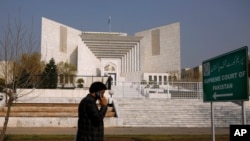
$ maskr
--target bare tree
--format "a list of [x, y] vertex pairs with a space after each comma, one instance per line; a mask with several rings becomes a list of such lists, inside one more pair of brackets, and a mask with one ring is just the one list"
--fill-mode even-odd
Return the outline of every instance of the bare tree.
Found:
[[41, 62], [41, 57], [40, 53], [35, 52], [30, 54], [25, 53], [20, 57], [17, 63], [15, 63], [16, 70], [15, 75], [16, 73], [16, 78], [18, 82], [16, 85], [19, 88], [36, 88], [40, 82], [40, 73], [41, 75], [43, 68], [44, 70], [45, 62]]
[[[20, 19], [16, 19], [18, 20], [14, 20], [13, 24], [8, 20], [7, 26], [0, 29], [0, 51], [1, 49], [0, 56], [0, 77], [3, 77], [4, 81], [4, 86], [5, 84], [3, 91], [6, 95], [6, 107], [7, 109], [4, 122], [2, 127], [3, 127], [1, 131], [0, 141], [3, 141], [6, 133], [8, 123], [12, 105], [14, 101], [25, 94], [20, 90], [17, 91], [17, 84], [19, 83], [22, 72], [19, 72], [25, 70], [26, 69], [22, 69], [26, 67], [27, 73], [32, 74], [39, 72], [35, 67], [36, 67], [33, 63], [29, 62], [29, 65], [25, 64], [28, 60], [24, 60], [30, 57], [34, 51], [38, 44], [34, 41], [33, 33], [33, 29], [32, 28], [30, 32], [22, 25]], [[33, 90], [34, 89], [30, 89], [30, 94]], [[23, 82], [21, 83], [25, 84], [29, 83]], [[21, 86], [25, 87], [25, 85]], [[36, 56], [36, 54], [33, 54], [34, 55]]]

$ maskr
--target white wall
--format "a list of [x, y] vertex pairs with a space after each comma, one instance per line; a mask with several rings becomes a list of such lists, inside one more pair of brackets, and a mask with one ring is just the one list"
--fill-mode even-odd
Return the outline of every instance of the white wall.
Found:
[[[174, 71], [180, 72], [181, 63], [180, 48], [180, 22], [171, 24], [146, 30], [135, 34], [137, 36], [141, 36], [143, 37], [140, 43], [140, 61], [141, 69], [136, 72], [126, 72], [121, 74], [121, 76], [118, 73], [121, 72], [120, 67], [122, 62], [112, 61], [118, 66], [117, 75], [122, 77], [117, 79], [120, 80], [126, 78], [126, 81], [136, 81], [141, 79], [143, 73], [164, 73]], [[77, 75], [102, 75], [103, 66], [105, 62], [101, 62], [89, 49], [80, 38], [81, 31], [77, 30], [65, 25], [56, 22], [42, 17], [42, 26], [41, 47], [42, 59], [48, 62], [52, 57], [55, 59], [56, 63], [61, 61], [68, 62], [72, 64], [77, 66]], [[152, 43], [151, 39], [152, 31], [158, 29], [159, 29], [160, 45], [160, 55], [152, 55]], [[60, 51], [60, 27], [62, 26], [66, 28], [67, 38], [67, 52]]]
[[78, 40], [79, 46], [78, 45], [77, 62], [77, 70], [78, 74], [76, 75], [91, 75], [95, 76], [98, 75], [98, 70], [101, 70], [101, 61], [94, 56], [94, 55], [89, 49], [83, 42], [82, 40]]
[[[48, 62], [52, 58], [54, 58], [56, 63], [58, 63], [62, 61], [67, 62], [65, 61], [72, 63], [72, 64], [76, 64], [76, 58], [72, 59], [71, 60], [72, 56], [71, 55], [75, 50], [77, 46], [77, 42], [76, 42], [80, 37], [75, 35], [79, 35], [81, 32], [79, 31], [62, 24], [55, 22], [51, 20], [47, 19], [43, 17], [42, 19], [41, 44], [41, 48], [42, 60], [44, 60]], [[63, 26], [67, 28], [67, 52], [61, 52], [60, 49], [60, 26]]]
[[[142, 72], [147, 73], [163, 73], [173, 71], [178, 71], [180, 72], [181, 63], [180, 48], [180, 23], [175, 23], [163, 26], [154, 28], [140, 32], [139, 32], [134, 35], [139, 36], [143, 36], [143, 37], [140, 43], [141, 45], [141, 54], [142, 68]], [[160, 54], [158, 55], [152, 55], [152, 49], [151, 32], [157, 29], [161, 30], [160, 31]]]
[[[76, 75], [97, 75], [98, 72], [97, 69], [101, 70], [101, 64], [99, 59], [97, 59], [80, 38], [81, 31], [59, 23], [48, 19], [43, 17], [42, 20], [41, 51], [42, 56], [42, 60], [44, 60], [48, 63], [51, 58], [54, 58], [56, 63], [58, 63], [62, 61], [64, 62], [68, 62], [76, 66], [77, 68], [78, 74]], [[66, 52], [64, 52], [60, 51], [60, 26], [62, 26], [66, 28], [67, 32], [67, 42], [66, 40], [67, 47]]]
[[[18, 103], [79, 103], [83, 97], [84, 97], [89, 93], [89, 89], [77, 88], [75, 89], [19, 89], [18, 88], [17, 93], [19, 97], [16, 101]], [[109, 91], [105, 91], [105, 97], [109, 98]]]

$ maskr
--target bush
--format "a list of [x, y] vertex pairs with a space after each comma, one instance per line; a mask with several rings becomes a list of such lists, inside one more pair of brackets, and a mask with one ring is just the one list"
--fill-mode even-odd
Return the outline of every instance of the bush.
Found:
[[79, 78], [77, 81], [78, 85], [76, 86], [79, 88], [83, 88], [84, 85], [81, 83], [84, 83], [84, 79], [83, 78]]

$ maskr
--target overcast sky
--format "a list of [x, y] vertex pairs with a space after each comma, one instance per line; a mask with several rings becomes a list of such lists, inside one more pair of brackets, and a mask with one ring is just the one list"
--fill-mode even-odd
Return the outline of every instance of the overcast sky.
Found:
[[13, 20], [19, 18], [21, 19], [22, 23], [30, 29], [33, 18], [35, 37], [40, 43], [41, 25], [41, 17], [45, 17], [80, 30], [89, 31], [97, 31], [104, 32], [109, 31], [108, 19], [111, 15], [111, 30], [114, 32], [125, 32], [131, 35], [144, 30], [177, 22], [180, 22], [181, 28], [181, 60], [182, 68], [187, 67], [194, 67], [200, 65], [203, 61], [243, 46], [250, 46], [250, 0], [0, 0], [0, 28], [6, 26], [8, 19]]

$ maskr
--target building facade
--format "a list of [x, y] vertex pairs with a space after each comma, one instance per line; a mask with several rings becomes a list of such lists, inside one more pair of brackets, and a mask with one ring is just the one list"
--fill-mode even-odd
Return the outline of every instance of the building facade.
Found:
[[13, 69], [14, 63], [11, 61], [0, 61], [0, 79], [4, 80], [6, 84], [8, 84], [12, 82], [13, 80]]
[[114, 81], [129, 81], [138, 82], [142, 80], [144, 76], [144, 73], [168, 73], [174, 75], [178, 80], [180, 77], [180, 69], [181, 65], [180, 50], [180, 23], [174, 23], [172, 24], [154, 28], [139, 32], [132, 36], [127, 35], [127, 33], [113, 32], [93, 32], [81, 31], [43, 17], [42, 20], [41, 50], [42, 60], [48, 62], [52, 58], [54, 58], [56, 63], [63, 62], [69, 63], [77, 67], [77, 75], [94, 76], [100, 76], [111, 75]]
[[181, 71], [181, 81], [188, 82], [202, 82], [203, 78], [202, 80], [203, 77], [202, 72], [202, 65], [200, 65], [193, 68], [189, 68], [183, 69]]

